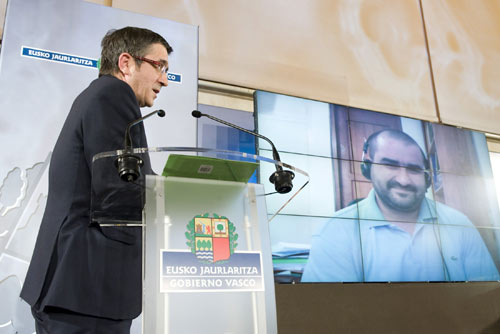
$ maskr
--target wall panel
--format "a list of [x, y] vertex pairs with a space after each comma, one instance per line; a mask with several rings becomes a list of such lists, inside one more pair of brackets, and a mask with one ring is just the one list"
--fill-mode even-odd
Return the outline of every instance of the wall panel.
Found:
[[[112, 6], [119, 8], [200, 26], [200, 77], [208, 80], [281, 93], [434, 121], [439, 120], [434, 104], [428, 63], [418, 0], [331, 0], [294, 1], [278, 0], [270, 2], [260, 0], [249, 2], [224, 0], [202, 1], [148, 0], [141, 2], [130, 0], [112, 0]], [[500, 134], [500, 89], [497, 83], [500, 78], [500, 66], [497, 61], [500, 54], [500, 2], [487, 0], [474, 1], [460, 0], [420, 0], [423, 6], [441, 118], [444, 123]], [[0, 36], [3, 22], [6, 0], [0, 0]], [[105, 0], [89, 0], [103, 5]]]
[[500, 133], [500, 64], [498, 60], [500, 56], [500, 2], [487, 0], [474, 1], [462, 0], [422, 0], [429, 41], [430, 51], [439, 107], [442, 121], [446, 123], [494, 133]]
[[287, 0], [263, 1], [235, 1], [225, 0], [199, 1], [150, 0], [144, 3], [130, 0], [113, 0], [113, 6], [124, 9], [200, 26], [200, 78], [225, 83], [353, 106], [434, 121], [436, 120], [430, 75], [418, 0], [405, 1], [395, 0], [337, 0], [291, 1]]

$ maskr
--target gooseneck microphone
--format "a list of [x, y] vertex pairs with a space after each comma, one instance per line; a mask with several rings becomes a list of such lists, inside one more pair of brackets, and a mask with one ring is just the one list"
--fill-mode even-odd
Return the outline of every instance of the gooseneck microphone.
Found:
[[130, 133], [131, 128], [141, 122], [153, 115], [156, 114], [160, 117], [165, 117], [165, 111], [160, 109], [152, 112], [140, 118], [129, 123], [126, 129], [124, 139], [124, 152], [118, 156], [118, 157], [115, 161], [115, 165], [118, 171], [118, 175], [123, 181], [130, 182], [137, 180], [140, 175], [140, 169], [144, 163], [142, 159], [138, 156], [132, 153], [132, 141]]
[[[293, 187], [292, 181], [296, 175], [291, 171], [285, 170], [279, 165], [275, 165], [276, 171], [269, 177], [269, 181], [275, 186], [275, 190], [279, 193], [283, 194], [287, 193], [291, 191]], [[281, 162], [279, 154], [277, 150], [271, 140], [264, 136], [223, 120], [207, 114], [205, 114], [197, 110], [192, 110], [192, 116], [196, 118], [206, 117], [215, 121], [234, 128], [241, 131], [248, 133], [256, 137], [263, 139], [268, 142], [271, 146], [272, 150], [273, 160]]]
[[164, 117], [166, 113], [165, 112], [165, 111], [161, 109], [152, 112], [140, 118], [129, 123], [127, 127], [125, 132], [124, 143], [124, 148], [127, 149], [131, 149], [132, 147], [132, 142], [130, 132], [131, 127], [143, 121], [151, 116], [157, 113], [159, 117]]

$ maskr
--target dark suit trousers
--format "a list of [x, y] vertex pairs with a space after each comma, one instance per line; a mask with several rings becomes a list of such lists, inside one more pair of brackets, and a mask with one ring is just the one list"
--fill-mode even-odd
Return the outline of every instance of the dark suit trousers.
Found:
[[46, 307], [42, 312], [33, 307], [32, 312], [35, 319], [36, 334], [123, 334], [129, 334], [131, 326], [132, 320], [117, 320], [95, 317], [77, 313], [60, 308]]

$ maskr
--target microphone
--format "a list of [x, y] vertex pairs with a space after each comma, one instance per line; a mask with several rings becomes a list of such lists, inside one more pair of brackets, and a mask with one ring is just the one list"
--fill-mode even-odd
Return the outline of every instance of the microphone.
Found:
[[157, 113], [159, 117], [164, 117], [166, 113], [165, 114], [165, 110], [159, 109], [148, 114], [128, 124], [128, 125], [125, 132], [124, 145], [125, 149], [131, 149], [132, 147], [132, 142], [130, 132], [131, 127], [143, 121], [151, 116]]
[[[279, 193], [283, 194], [287, 193], [291, 191], [293, 187], [292, 181], [296, 175], [291, 171], [286, 171], [279, 165], [275, 165], [276, 171], [269, 178], [270, 182], [275, 185], [275, 190]], [[264, 136], [223, 120], [207, 114], [202, 113], [197, 110], [192, 110], [192, 116], [196, 118], [206, 117], [215, 121], [234, 128], [241, 131], [248, 133], [256, 137], [263, 139], [268, 142], [271, 146], [272, 150], [273, 160], [281, 162], [281, 160], [278, 152], [271, 140]]]
[[132, 153], [132, 141], [130, 133], [130, 129], [134, 126], [148, 118], [156, 113], [159, 117], [165, 117], [165, 111], [160, 109], [152, 112], [140, 118], [129, 123], [125, 131], [124, 142], [124, 153], [119, 155], [115, 162], [115, 167], [117, 168], [119, 177], [126, 182], [132, 182], [136, 180], [140, 175], [140, 169], [144, 163], [142, 159], [138, 156]]

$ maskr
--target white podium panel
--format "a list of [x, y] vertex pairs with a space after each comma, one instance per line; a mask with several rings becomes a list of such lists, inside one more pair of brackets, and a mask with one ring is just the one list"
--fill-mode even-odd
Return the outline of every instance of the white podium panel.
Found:
[[144, 294], [143, 333], [218, 333], [236, 334], [255, 333], [277, 333], [276, 313], [271, 252], [263, 185], [189, 178], [152, 176], [148, 175], [146, 179], [146, 193], [144, 247]]

